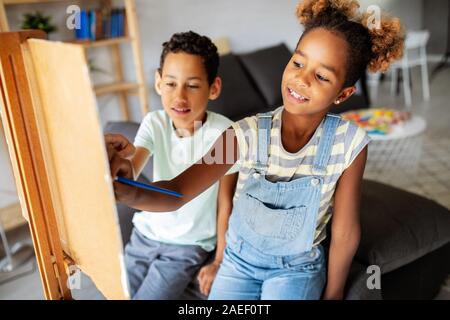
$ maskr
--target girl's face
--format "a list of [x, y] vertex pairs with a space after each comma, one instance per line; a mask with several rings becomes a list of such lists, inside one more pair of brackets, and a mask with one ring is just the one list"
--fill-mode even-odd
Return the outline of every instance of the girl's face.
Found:
[[346, 77], [347, 47], [347, 42], [343, 39], [329, 31], [321, 28], [317, 28], [312, 30], [304, 36], [298, 45], [295, 52], [284, 71], [282, 81], [282, 95], [285, 109], [292, 114], [305, 115], [311, 115], [319, 113], [327, 113], [331, 105], [336, 102], [342, 103], [355, 92], [355, 86], [342, 89]]

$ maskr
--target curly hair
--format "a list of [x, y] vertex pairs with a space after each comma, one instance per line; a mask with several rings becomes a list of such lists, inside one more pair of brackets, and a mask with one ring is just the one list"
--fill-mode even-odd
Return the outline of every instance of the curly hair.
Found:
[[353, 86], [367, 69], [372, 72], [386, 71], [391, 63], [400, 58], [403, 54], [405, 37], [403, 28], [398, 18], [390, 17], [385, 14], [382, 15], [379, 28], [368, 28], [368, 21], [370, 17], [369, 13], [363, 14], [359, 14], [359, 3], [355, 0], [304, 0], [297, 5], [296, 14], [300, 22], [306, 29], [300, 38], [299, 43], [304, 36], [313, 29], [321, 28], [328, 30], [341, 37], [347, 42], [349, 52], [347, 62], [347, 72], [344, 87]]
[[173, 34], [169, 41], [162, 43], [163, 48], [160, 59], [160, 66], [158, 70], [161, 75], [166, 57], [169, 53], [175, 53], [182, 52], [190, 54], [197, 55], [201, 57], [206, 70], [209, 85], [212, 84], [217, 75], [219, 64], [219, 57], [217, 48], [209, 38], [205, 36], [201, 36], [193, 31], [178, 33]]

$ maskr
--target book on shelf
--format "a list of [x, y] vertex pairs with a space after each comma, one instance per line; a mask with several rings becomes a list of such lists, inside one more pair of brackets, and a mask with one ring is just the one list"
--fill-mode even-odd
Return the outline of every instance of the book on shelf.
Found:
[[124, 8], [105, 9], [80, 10], [80, 28], [76, 29], [75, 36], [77, 40], [87, 40], [94, 41], [104, 39], [119, 37], [124, 37], [126, 34], [126, 13]]

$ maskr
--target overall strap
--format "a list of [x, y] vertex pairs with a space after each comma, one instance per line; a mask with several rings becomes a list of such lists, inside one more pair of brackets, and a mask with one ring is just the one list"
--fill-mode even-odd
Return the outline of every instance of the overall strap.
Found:
[[272, 123], [272, 111], [267, 113], [257, 114], [257, 157], [255, 167], [256, 171], [260, 172], [265, 174], [267, 170], [268, 166], [268, 162], [270, 143], [270, 139]]
[[313, 165], [312, 172], [315, 175], [325, 175], [327, 167], [331, 153], [335, 135], [341, 119], [339, 115], [327, 114], [324, 124], [322, 128], [322, 132], [320, 138], [319, 143]]

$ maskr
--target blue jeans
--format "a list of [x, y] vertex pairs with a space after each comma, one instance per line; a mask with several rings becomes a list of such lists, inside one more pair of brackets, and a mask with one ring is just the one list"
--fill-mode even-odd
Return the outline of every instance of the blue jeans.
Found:
[[209, 257], [209, 253], [198, 246], [190, 245], [182, 245], [168, 244], [152, 240], [145, 237], [134, 227], [130, 241], [125, 248], [125, 262], [127, 270], [132, 299], [139, 300], [169, 300], [180, 299], [187, 286], [194, 278], [198, 271]]
[[227, 245], [222, 263], [211, 290], [210, 299], [238, 300], [253, 299], [293, 300], [302, 299], [320, 299], [326, 279], [326, 272], [323, 248], [319, 245], [314, 245], [319, 209], [322, 197], [322, 187], [336, 132], [341, 118], [327, 114], [311, 170], [311, 174], [287, 181], [272, 181], [265, 178], [271, 163], [270, 146], [272, 142], [270, 136], [272, 125], [272, 114], [258, 114], [257, 155], [256, 161], [234, 204], [227, 233]]
[[324, 254], [322, 246], [313, 247], [311, 251], [296, 255], [288, 256], [275, 256], [263, 254], [244, 241], [238, 241], [227, 244], [225, 251], [224, 258], [214, 282], [209, 296], [209, 300], [315, 300], [320, 299], [326, 280], [326, 270]]

